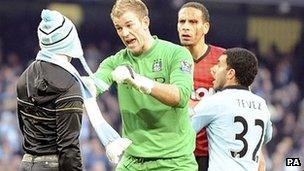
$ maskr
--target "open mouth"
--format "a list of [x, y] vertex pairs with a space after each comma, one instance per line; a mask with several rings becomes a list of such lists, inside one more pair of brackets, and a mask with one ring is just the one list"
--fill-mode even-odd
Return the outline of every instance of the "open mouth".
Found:
[[135, 43], [136, 41], [135, 37], [134, 39], [130, 39], [126, 40], [126, 43], [129, 45], [131, 45]]

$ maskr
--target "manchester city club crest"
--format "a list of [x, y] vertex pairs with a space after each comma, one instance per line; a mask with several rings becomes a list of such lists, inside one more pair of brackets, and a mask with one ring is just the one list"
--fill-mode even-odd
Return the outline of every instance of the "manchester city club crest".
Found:
[[153, 63], [152, 70], [154, 72], [158, 72], [162, 70], [162, 60], [160, 59], [156, 59], [156, 61], [155, 59]]

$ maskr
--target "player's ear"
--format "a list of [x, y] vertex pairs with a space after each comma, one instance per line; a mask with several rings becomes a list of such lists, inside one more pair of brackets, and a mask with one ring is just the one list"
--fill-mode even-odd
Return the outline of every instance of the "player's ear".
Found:
[[236, 73], [235, 70], [231, 68], [232, 69], [229, 69], [226, 75], [227, 79], [230, 80], [237, 79], [235, 78], [236, 74], [235, 76]]
[[204, 22], [203, 25], [203, 30], [204, 34], [207, 34], [209, 31], [210, 27], [210, 23], [208, 22]]
[[145, 30], [149, 29], [150, 21], [150, 20], [148, 16], [145, 16], [144, 18], [143, 16], [142, 23]]

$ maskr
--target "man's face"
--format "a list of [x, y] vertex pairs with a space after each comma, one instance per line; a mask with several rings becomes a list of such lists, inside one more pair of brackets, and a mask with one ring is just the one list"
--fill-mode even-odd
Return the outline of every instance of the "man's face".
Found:
[[195, 8], [190, 7], [186, 7], [181, 9], [178, 14], [178, 21], [177, 30], [178, 28], [179, 37], [181, 45], [186, 46], [193, 46], [197, 44], [204, 35], [208, 33], [209, 27], [209, 23], [205, 21], [203, 21], [202, 13], [203, 12]]
[[227, 78], [227, 73], [229, 70], [227, 68], [227, 63], [226, 58], [227, 60], [227, 55], [224, 54], [220, 56], [218, 60], [218, 63], [211, 68], [211, 71], [214, 78], [213, 84], [213, 88], [216, 90], [222, 89], [225, 86]]
[[120, 17], [114, 18], [113, 17], [113, 22], [116, 30], [119, 36], [126, 47], [134, 54], [140, 54], [143, 52], [143, 48], [145, 44], [145, 33], [146, 35], [145, 29], [148, 29], [148, 25], [147, 22], [144, 22], [144, 19], [140, 19], [138, 15], [134, 12], [130, 11], [131, 12], [126, 12], [122, 15]]

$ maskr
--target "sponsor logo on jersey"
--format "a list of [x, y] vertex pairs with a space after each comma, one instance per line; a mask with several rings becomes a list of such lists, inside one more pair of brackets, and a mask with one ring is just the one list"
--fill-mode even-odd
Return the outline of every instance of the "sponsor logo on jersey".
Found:
[[154, 80], [161, 83], [165, 83], [166, 79], [165, 81], [165, 78], [161, 77], [157, 77], [155, 78], [154, 79]]
[[208, 91], [206, 88], [202, 87], [199, 88], [194, 91], [192, 91], [190, 98], [195, 101], [200, 101], [205, 95], [207, 96], [211, 96], [209, 95], [214, 94], [214, 91], [211, 87]]
[[152, 71], [154, 72], [158, 72], [162, 70], [162, 60], [161, 59], [157, 59], [155, 60], [154, 61], [152, 67]]
[[197, 101], [201, 100], [201, 99], [204, 95], [205, 92], [208, 91], [206, 88], [202, 87], [198, 88], [197, 90], [193, 91], [192, 90], [191, 97], [189, 97], [193, 100]]

